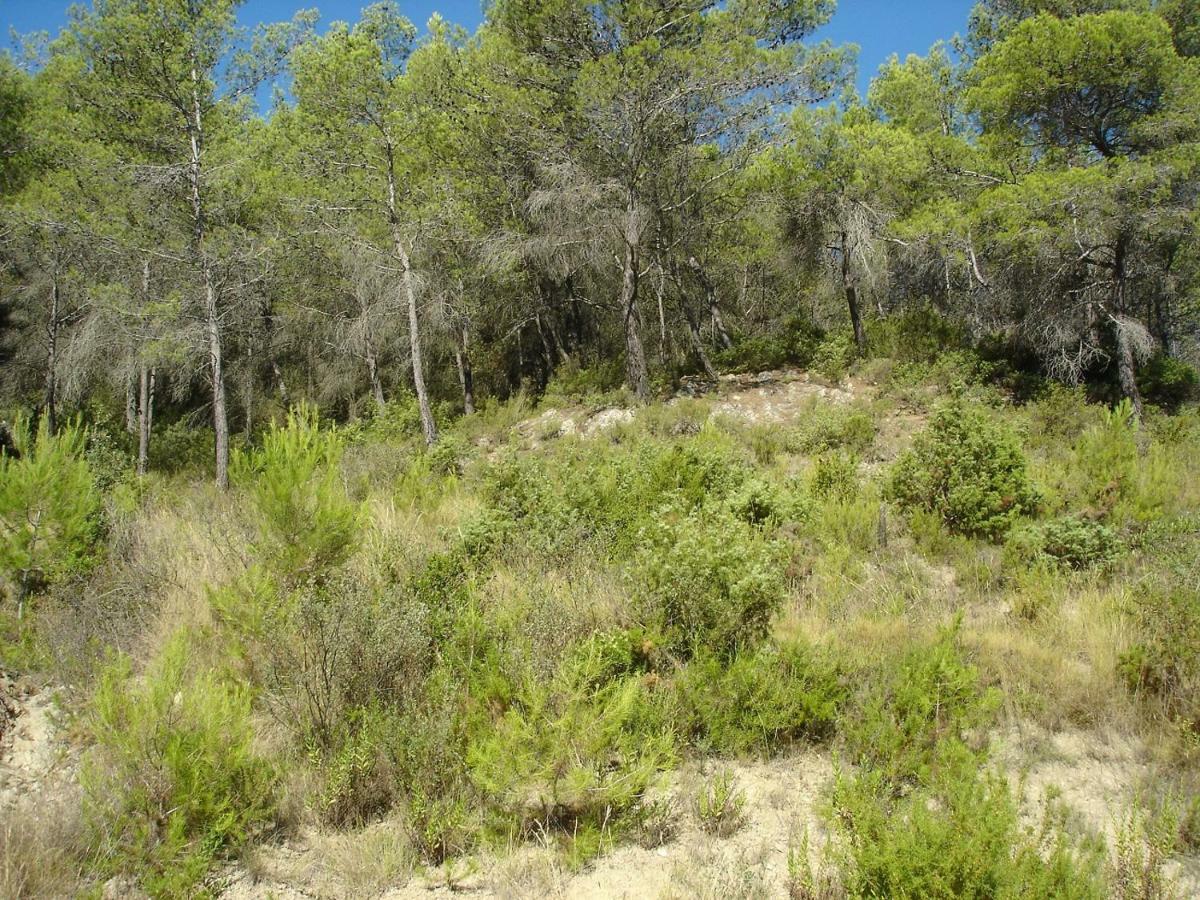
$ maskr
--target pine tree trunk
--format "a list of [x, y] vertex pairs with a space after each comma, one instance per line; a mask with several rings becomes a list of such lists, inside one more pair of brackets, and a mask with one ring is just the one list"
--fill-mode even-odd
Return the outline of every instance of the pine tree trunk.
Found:
[[125, 401], [125, 427], [128, 434], [134, 435], [138, 433], [138, 379], [131, 373], [125, 379], [126, 394]]
[[469, 352], [469, 327], [464, 323], [460, 332], [460, 339], [457, 346], [455, 355], [464, 401], [464, 413], [469, 416], [476, 412], [474, 392], [473, 375]]
[[[1123, 396], [1131, 402], [1136, 417], [1140, 420], [1143, 413], [1143, 402], [1136, 381], [1136, 362], [1128, 330], [1122, 322], [1115, 322], [1117, 345], [1118, 379]], [[1126, 257], [1128, 246], [1127, 240], [1121, 235], [1114, 248], [1113, 276], [1114, 282], [1114, 305], [1123, 315], [1127, 314], [1128, 298], [1126, 294]]]
[[402, 282], [408, 312], [413, 378], [418, 401], [420, 417], [424, 438], [427, 446], [432, 446], [437, 440], [438, 434], [432, 414], [424, 373], [416, 291], [409, 256], [397, 228], [394, 236], [396, 253], [401, 265], [402, 273]]
[[707, 378], [715, 384], [719, 379], [717, 373], [710, 360], [705, 348], [698, 322], [695, 314], [689, 306], [686, 298], [681, 298], [681, 305], [687, 325], [691, 344], [699, 359]]
[[48, 429], [53, 434], [57, 429], [57, 356], [60, 321], [60, 290], [57, 269], [52, 272], [49, 316], [47, 323], [47, 349], [46, 366], [43, 395], [43, 412]]
[[638, 288], [638, 249], [639, 237], [636, 226], [634, 201], [631, 194], [628, 207], [620, 307], [622, 311], [626, 353], [626, 375], [629, 386], [641, 403], [649, 402], [650, 394], [648, 372], [645, 354], [639, 331], [639, 318], [636, 305]]
[[153, 389], [151, 371], [144, 363], [140, 366], [139, 377], [139, 393], [137, 418], [138, 422], [138, 440], [137, 472], [138, 476], [143, 476], [147, 473], [149, 444], [150, 438], [152, 393]]
[[724, 323], [718, 304], [715, 284], [695, 257], [689, 257], [688, 264], [696, 275], [705, 293], [705, 300], [713, 326], [714, 333], [722, 349], [727, 350], [733, 348], [733, 341]]
[[387, 209], [394, 251], [401, 268], [401, 280], [408, 317], [413, 379], [418, 402], [421, 425], [426, 444], [431, 447], [437, 440], [438, 435], [431, 409], [424, 373], [416, 289], [409, 255], [401, 232], [397, 198], [397, 188], [393, 149], [389, 146], [387, 152]]
[[1124, 397], [1131, 402], [1135, 416], [1140, 420], [1143, 413], [1143, 402], [1136, 381], [1136, 368], [1134, 356], [1125, 329], [1117, 325], [1117, 349], [1118, 377], [1121, 391]]
[[373, 345], [368, 338], [366, 345], [365, 355], [372, 396], [377, 411], [382, 411], [386, 403], [378, 368], [377, 359]]
[[856, 347], [860, 354], [865, 354], [867, 348], [864, 327], [856, 289], [850, 269], [850, 251], [847, 233], [841, 232], [841, 275], [845, 296], [851, 319]]
[[192, 118], [189, 128], [191, 156], [189, 170], [193, 218], [193, 252], [201, 269], [204, 295], [204, 311], [215, 442], [215, 479], [219, 489], [224, 490], [228, 488], [229, 433], [223, 368], [224, 364], [219, 304], [213, 269], [205, 247], [206, 225], [202, 195], [202, 170], [203, 124], [200, 96], [200, 79], [197, 65], [193, 56], [191, 72], [192, 92]]

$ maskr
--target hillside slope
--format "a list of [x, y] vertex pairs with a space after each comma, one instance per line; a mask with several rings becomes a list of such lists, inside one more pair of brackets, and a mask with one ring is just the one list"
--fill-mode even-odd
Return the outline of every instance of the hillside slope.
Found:
[[1200, 521], [1200, 415], [1106, 411], [1061, 388], [1019, 406], [992, 387], [877, 368], [835, 385], [796, 370], [730, 377], [641, 409], [611, 397], [557, 397], [531, 409], [520, 399], [450, 424], [433, 451], [418, 447], [412, 409], [397, 406], [370, 422], [330, 431], [302, 412], [241, 457], [229, 496], [186, 476], [119, 482], [108, 490], [106, 555], [88, 575], [38, 596], [25, 623], [6, 623], [5, 667], [26, 672], [0, 762], [0, 893], [51, 897], [94, 886], [112, 896], [411, 897], [468, 891], [479, 896], [678, 897], [934, 895], [1168, 897], [1200, 893], [1200, 807], [1196, 700]]

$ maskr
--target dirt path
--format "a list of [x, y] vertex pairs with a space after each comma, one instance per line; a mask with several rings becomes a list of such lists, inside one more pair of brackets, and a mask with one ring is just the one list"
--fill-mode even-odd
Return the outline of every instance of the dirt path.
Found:
[[0, 811], [39, 790], [61, 772], [67, 752], [56, 739], [56, 708], [53, 690], [39, 690], [27, 682], [11, 680], [0, 673], [0, 718], [7, 720], [0, 723]]

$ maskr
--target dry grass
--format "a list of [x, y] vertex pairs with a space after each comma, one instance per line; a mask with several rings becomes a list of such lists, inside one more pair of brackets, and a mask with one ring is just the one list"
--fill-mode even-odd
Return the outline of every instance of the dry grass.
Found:
[[75, 896], [82, 887], [84, 857], [86, 852], [85, 833], [79, 811], [79, 798], [75, 792], [65, 792], [53, 798], [31, 797], [12, 807], [0, 811], [0, 898], [47, 898]]

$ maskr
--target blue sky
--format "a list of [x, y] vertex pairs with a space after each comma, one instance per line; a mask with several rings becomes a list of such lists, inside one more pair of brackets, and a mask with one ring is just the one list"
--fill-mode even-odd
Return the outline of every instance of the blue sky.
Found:
[[[827, 37], [836, 43], [854, 42], [860, 46], [859, 69], [859, 88], [864, 91], [868, 80], [891, 54], [924, 53], [934, 41], [965, 31], [968, 14], [975, 0], [840, 0], [836, 15], [817, 37]], [[289, 18], [297, 8], [317, 6], [324, 22], [340, 19], [353, 21], [367, 0], [246, 0], [239, 17], [247, 24]], [[61, 0], [0, 0], [0, 23], [6, 35], [11, 27], [20, 32], [43, 30], [56, 31], [65, 23], [68, 3]], [[424, 24], [435, 10], [449, 20], [473, 28], [482, 18], [482, 0], [400, 0], [401, 10], [415, 23]]]

